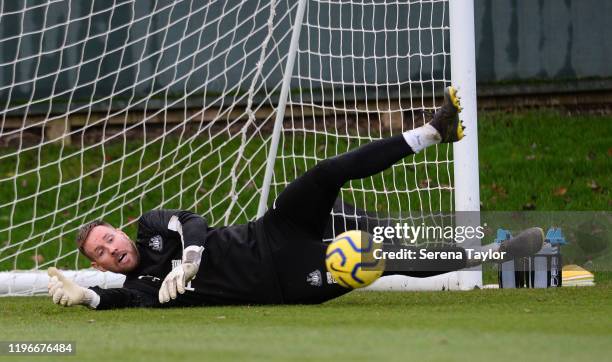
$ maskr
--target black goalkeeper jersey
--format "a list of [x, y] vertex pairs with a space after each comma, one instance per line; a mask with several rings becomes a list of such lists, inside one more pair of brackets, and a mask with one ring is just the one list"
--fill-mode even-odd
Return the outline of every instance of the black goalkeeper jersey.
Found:
[[[187, 211], [175, 210], [153, 210], [142, 215], [138, 221], [138, 228], [136, 244], [140, 257], [138, 266], [128, 274], [122, 288], [105, 289], [98, 287], [90, 288], [100, 295], [100, 302], [97, 309], [106, 309], [126, 307], [162, 307], [208, 305], [249, 304], [259, 304], [282, 303], [282, 297], [260, 220], [241, 225], [217, 228], [209, 227], [201, 216]], [[167, 303], [161, 304], [158, 299], [159, 288], [167, 274], [181, 263], [183, 249], [192, 245], [205, 246], [197, 276], [187, 286], [186, 293]], [[182, 228], [183, 239], [176, 228], [177, 220]]]

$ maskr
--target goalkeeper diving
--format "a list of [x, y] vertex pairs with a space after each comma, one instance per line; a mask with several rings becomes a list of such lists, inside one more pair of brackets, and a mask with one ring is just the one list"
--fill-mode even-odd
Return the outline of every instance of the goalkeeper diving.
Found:
[[[123, 274], [126, 278], [122, 288], [80, 287], [55, 268], [49, 268], [49, 293], [54, 303], [65, 306], [84, 305], [96, 310], [132, 307], [159, 307], [258, 304], [305, 304], [322, 303], [351, 291], [334, 282], [326, 272], [325, 260], [327, 244], [323, 240], [357, 227], [350, 220], [334, 221], [330, 210], [339, 208], [345, 211], [353, 207], [338, 200], [342, 186], [351, 180], [361, 179], [382, 172], [400, 160], [434, 144], [457, 142], [464, 137], [464, 128], [459, 118], [460, 100], [454, 87], [446, 87], [444, 94], [444, 103], [435, 113], [431, 121], [423, 126], [386, 139], [376, 140], [354, 150], [320, 162], [288, 185], [275, 200], [272, 207], [261, 218], [245, 224], [211, 228], [202, 217], [189, 211], [175, 210], [153, 210], [142, 215], [138, 221], [135, 242], [122, 231], [101, 220], [92, 221], [81, 227], [77, 236], [79, 251], [90, 260], [93, 268]], [[483, 260], [470, 258], [466, 250], [458, 246], [449, 245], [436, 249], [463, 253], [462, 259], [418, 261], [404, 271], [385, 271], [383, 275], [399, 274], [414, 277], [427, 277], [478, 265]], [[505, 252], [508, 259], [532, 255], [540, 250], [545, 236], [541, 228], [531, 228], [500, 244], [493, 243], [478, 248]]]

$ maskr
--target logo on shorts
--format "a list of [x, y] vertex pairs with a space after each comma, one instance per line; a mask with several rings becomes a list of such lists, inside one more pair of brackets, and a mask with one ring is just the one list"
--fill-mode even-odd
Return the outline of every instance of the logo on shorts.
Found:
[[322, 284], [322, 276], [320, 270], [315, 270], [312, 272], [307, 275], [306, 280], [310, 285], [320, 287]]
[[163, 240], [161, 236], [160, 235], [156, 235], [152, 237], [149, 242], [149, 247], [156, 251], [161, 251], [163, 247]]
[[331, 273], [329, 272], [326, 273], [327, 277], [327, 284], [336, 284], [337, 282], [333, 277]]

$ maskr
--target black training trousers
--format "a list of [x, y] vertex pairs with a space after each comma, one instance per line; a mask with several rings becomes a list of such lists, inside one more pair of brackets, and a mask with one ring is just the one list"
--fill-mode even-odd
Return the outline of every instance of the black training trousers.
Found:
[[[320, 303], [344, 294], [350, 290], [333, 283], [326, 271], [325, 260], [327, 244], [321, 240], [351, 229], [356, 229], [357, 221], [349, 219], [333, 220], [330, 213], [333, 209], [346, 211], [348, 209], [362, 215], [367, 215], [362, 210], [355, 210], [352, 206], [338, 201], [340, 191], [344, 184], [351, 180], [364, 178], [380, 173], [402, 159], [414, 153], [401, 134], [390, 138], [374, 141], [349, 152], [322, 161], [292, 182], [281, 193], [274, 202], [273, 207], [264, 214], [263, 219], [264, 232], [271, 251], [285, 303]], [[445, 262], [425, 268], [421, 265], [416, 265], [407, 272], [388, 272], [384, 274], [399, 274], [416, 277], [427, 277], [465, 268], [465, 258], [451, 263]], [[444, 250], [465, 252], [462, 248], [448, 246]], [[372, 227], [389, 222], [381, 219], [378, 223], [371, 223]]]

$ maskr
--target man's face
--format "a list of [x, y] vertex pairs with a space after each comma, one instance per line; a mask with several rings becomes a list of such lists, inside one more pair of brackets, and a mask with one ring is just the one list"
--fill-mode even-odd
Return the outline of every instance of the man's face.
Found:
[[138, 252], [134, 244], [125, 233], [112, 227], [104, 225], [99, 225], [92, 229], [83, 246], [85, 252], [92, 260], [92, 266], [97, 269], [103, 271], [109, 271], [119, 273], [126, 273], [132, 270], [137, 266], [139, 258]]

